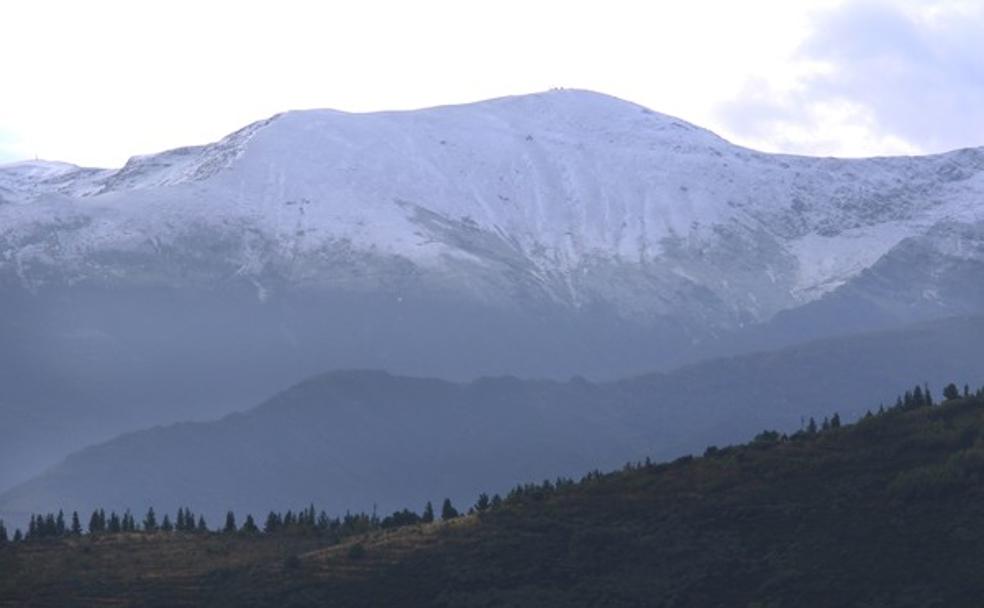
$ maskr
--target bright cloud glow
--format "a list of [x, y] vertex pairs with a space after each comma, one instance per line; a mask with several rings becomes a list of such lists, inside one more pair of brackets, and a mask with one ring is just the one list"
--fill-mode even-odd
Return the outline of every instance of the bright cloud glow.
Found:
[[784, 84], [761, 76], [750, 80], [736, 98], [721, 107], [721, 118], [738, 140], [761, 149], [812, 154], [861, 155], [939, 152], [961, 147], [984, 145], [984, 6], [980, 2], [909, 0], [891, 2], [867, 0], [842, 4], [834, 10], [816, 14], [811, 31], [791, 60], [800, 66], [798, 78]]
[[[503, 0], [483, 3], [458, 0], [327, 2], [172, 1], [168, 2], [37, 0], [0, 4], [2, 80], [0, 99], [0, 162], [37, 156], [97, 166], [119, 166], [131, 155], [215, 140], [249, 122], [289, 108], [328, 107], [351, 111], [416, 108], [542, 90], [557, 86], [587, 88], [619, 96], [707, 127], [736, 142], [769, 150], [850, 155], [927, 151], [956, 142], [931, 130], [902, 129], [908, 106], [887, 109], [894, 91], [877, 88], [904, 87], [907, 96], [935, 73], [934, 97], [917, 99], [950, 111], [972, 105], [946, 97], [974, 93], [968, 82], [980, 74], [982, 50], [971, 33], [981, 31], [974, 3], [948, 2], [890, 5], [831, 0], [665, 1]], [[854, 34], [880, 20], [894, 24], [885, 40], [836, 48], [833, 37]], [[877, 67], [872, 55], [899, 62], [898, 76], [868, 82]], [[963, 130], [964, 144], [984, 143], [984, 110], [979, 110], [974, 127]], [[918, 44], [903, 35], [916, 31]], [[967, 40], [952, 37], [959, 29]], [[932, 117], [933, 106], [920, 110]]]

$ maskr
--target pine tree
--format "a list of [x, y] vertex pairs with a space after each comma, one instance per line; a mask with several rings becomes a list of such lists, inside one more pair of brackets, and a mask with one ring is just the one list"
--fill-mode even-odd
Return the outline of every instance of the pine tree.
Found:
[[[44, 537], [51, 537], [57, 535], [57, 524], [55, 516], [53, 513], [48, 513], [44, 519]], [[63, 523], [63, 527], [64, 527], [64, 520]]]
[[237, 531], [237, 527], [233, 511], [228, 511], [227, 513], [224, 527], [223, 532], [228, 533], [233, 533]]
[[71, 534], [74, 536], [81, 536], [82, 532], [82, 529], [77, 511], [73, 511], [72, 515], [71, 530]]
[[119, 516], [113, 511], [110, 515], [108, 522], [107, 528], [110, 533], [117, 534], [124, 530], [124, 526], [121, 521]]
[[165, 514], [161, 526], [161, 530], [164, 532], [173, 532], [174, 527], [170, 519], [168, 514]]
[[809, 420], [807, 427], [807, 433], [812, 435], [817, 433], [817, 424], [814, 418], [812, 416]]
[[961, 396], [958, 387], [954, 383], [950, 383], [945, 387], [943, 391], [943, 395], [944, 399], [948, 401], [957, 399]]
[[502, 504], [502, 497], [497, 493], [493, 495], [491, 500], [490, 507], [494, 510], [500, 508]]
[[487, 510], [490, 505], [490, 501], [489, 496], [485, 493], [481, 493], [478, 498], [474, 507], [475, 511], [479, 512], [483, 512]]
[[277, 532], [282, 526], [282, 521], [279, 515], [273, 511], [270, 511], [266, 519], [263, 531], [269, 534]]
[[34, 539], [38, 537], [39, 533], [39, 529], [37, 519], [35, 515], [31, 514], [27, 535], [27, 539]]
[[196, 529], [196, 519], [194, 515], [190, 509], [186, 507], [184, 512], [185, 516], [185, 523], [184, 530], [187, 532], [194, 532]]
[[24, 536], [20, 528], [16, 529], [13, 538], [13, 542], [18, 543], [22, 542], [24, 540]]
[[432, 523], [435, 517], [434, 510], [432, 503], [428, 501], [425, 506], [421, 520], [424, 523]]
[[208, 532], [208, 528], [204, 518], [201, 514], [198, 519], [196, 531], [202, 533]]
[[181, 530], [187, 532], [194, 531], [195, 527], [195, 518], [193, 514], [189, 508], [185, 507], [182, 512], [183, 516], [183, 521], [182, 525]]
[[89, 534], [95, 534], [100, 532], [99, 523], [98, 510], [94, 510], [90, 518], [88, 526], [88, 530]]
[[912, 407], [917, 408], [925, 406], [925, 400], [922, 387], [918, 385], [916, 385], [912, 393]]
[[0, 518], [0, 545], [6, 544], [8, 541], [8, 534], [3, 520]]
[[927, 383], [924, 389], [924, 402], [925, 406], [930, 407], [934, 407], [934, 400], [930, 389]]
[[241, 530], [243, 533], [250, 534], [255, 534], [259, 532], [259, 530], [255, 523], [253, 518], [251, 514], [247, 514], [247, 516]]
[[822, 431], [826, 431], [830, 430], [830, 423], [829, 418], [825, 417], [821, 425], [821, 429]]
[[55, 527], [55, 534], [58, 536], [64, 536], [66, 532], [66, 523], [64, 514], [63, 510], [60, 509], [57, 515]]
[[459, 513], [453, 506], [449, 498], [447, 498], [443, 501], [441, 515], [442, 520], [450, 520], [459, 517]]
[[153, 507], [150, 507], [144, 519], [143, 524], [143, 529], [147, 532], [153, 532], [157, 531], [158, 527], [155, 511], [154, 511]]
[[830, 422], [830, 426], [833, 430], [841, 427], [841, 421], [840, 417], [838, 413], [834, 413], [832, 417]]

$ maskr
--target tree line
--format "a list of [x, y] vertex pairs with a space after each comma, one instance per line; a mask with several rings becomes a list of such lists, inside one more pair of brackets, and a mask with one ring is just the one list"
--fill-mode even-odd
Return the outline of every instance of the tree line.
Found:
[[[517, 484], [504, 498], [498, 494], [481, 493], [471, 507], [462, 513], [448, 497], [443, 500], [438, 515], [432, 502], [428, 501], [420, 513], [405, 508], [381, 518], [374, 512], [347, 513], [340, 517], [330, 517], [325, 510], [316, 511], [313, 505], [297, 511], [289, 510], [285, 512], [269, 511], [261, 527], [251, 514], [247, 514], [241, 525], [233, 510], [227, 511], [223, 525], [210, 529], [203, 515], [197, 515], [189, 508], [179, 508], [174, 520], [167, 513], [161, 518], [152, 506], [139, 522], [128, 509], [121, 514], [99, 508], [93, 511], [85, 528], [81, 524], [79, 514], [73, 511], [68, 524], [64, 512], [31, 515], [30, 522], [26, 534], [18, 528], [10, 538], [4, 522], [0, 519], [0, 544], [62, 538], [133, 533], [142, 534], [170, 533], [259, 535], [294, 534], [323, 535], [336, 541], [370, 532], [456, 519], [464, 515], [478, 515], [497, 510], [506, 504], [532, 499], [541, 499], [558, 490], [575, 486], [574, 479], [559, 477], [554, 481], [546, 480], [541, 483]], [[595, 471], [585, 475], [582, 481], [600, 477], [602, 473]]]
[[[4, 522], [0, 519], [0, 543], [33, 541], [45, 539], [136, 533], [145, 534], [166, 533], [213, 534], [320, 534], [340, 539], [377, 530], [431, 523], [438, 519], [433, 504], [428, 500], [421, 513], [408, 509], [399, 510], [381, 518], [375, 512], [347, 513], [340, 517], [330, 517], [325, 510], [317, 511], [313, 505], [297, 511], [289, 510], [285, 512], [269, 511], [261, 528], [252, 515], [248, 513], [240, 526], [235, 511], [228, 511], [222, 525], [214, 529], [209, 527], [203, 515], [197, 515], [189, 508], [179, 508], [175, 517], [165, 514], [161, 518], [152, 506], [139, 522], [128, 509], [121, 514], [100, 508], [94, 510], [89, 518], [87, 527], [83, 528], [78, 512], [72, 512], [69, 519], [61, 509], [56, 513], [32, 514], [26, 533], [18, 529], [10, 536]], [[491, 497], [483, 492], [466, 513], [473, 514], [495, 509], [503, 504], [503, 499], [497, 494]], [[439, 516], [444, 522], [462, 516], [449, 498], [444, 498]]]
[[[753, 439], [752, 444], [764, 444], [790, 440], [798, 440], [840, 428], [843, 424], [839, 413], [834, 413], [832, 417], [825, 417], [819, 424], [813, 416], [806, 421], [801, 429], [790, 435], [783, 434], [774, 430], [767, 430], [760, 433]], [[868, 409], [863, 416], [862, 420], [898, 412], [902, 412], [922, 408], [932, 408], [937, 404], [928, 385], [923, 384], [906, 391], [897, 397], [894, 405], [887, 408], [882, 404], [875, 413]], [[984, 398], [984, 387], [972, 392], [966, 383], [962, 390], [954, 383], [950, 383], [943, 390], [943, 403], [963, 398]], [[716, 452], [717, 447], [711, 446], [705, 454]]]

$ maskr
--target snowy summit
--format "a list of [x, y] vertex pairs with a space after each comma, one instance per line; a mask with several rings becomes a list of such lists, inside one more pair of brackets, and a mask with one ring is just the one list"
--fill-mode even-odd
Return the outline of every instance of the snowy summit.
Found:
[[[247, 279], [264, 299], [292, 287], [450, 291], [504, 307], [534, 301], [576, 310], [602, 305], [638, 322], [674, 316], [724, 328], [762, 321], [835, 291], [914, 238], [952, 258], [981, 258], [976, 226], [984, 217], [984, 150], [970, 149], [935, 156], [846, 160], [765, 154], [735, 146], [703, 129], [619, 99], [587, 91], [557, 91], [416, 111], [352, 114], [328, 110], [286, 112], [248, 126], [215, 143], [133, 158], [121, 169], [90, 169], [39, 161], [0, 166], [0, 281], [34, 290], [59, 282], [126, 282], [139, 263], [139, 281], [172, 285], [193, 279], [182, 262], [207, 250], [212, 262], [208, 283]], [[953, 223], [966, 228], [940, 236], [939, 227]]]

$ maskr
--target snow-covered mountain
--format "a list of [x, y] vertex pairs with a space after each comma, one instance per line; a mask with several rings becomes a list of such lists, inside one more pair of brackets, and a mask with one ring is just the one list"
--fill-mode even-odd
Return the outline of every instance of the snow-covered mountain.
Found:
[[984, 221], [984, 151], [975, 149], [928, 157], [840, 160], [763, 154], [735, 146], [709, 132], [630, 103], [587, 91], [564, 90], [419, 111], [354, 114], [322, 110], [288, 112], [253, 124], [213, 144], [133, 158], [120, 170], [93, 170], [40, 161], [0, 167], [0, 272], [13, 284], [36, 290], [53, 283], [132, 282], [166, 285], [248, 280], [261, 300], [295, 287], [390, 291], [397, 297], [418, 290], [453, 293], [500, 306], [550, 305], [574, 311], [601, 306], [642, 325], [670, 317], [697, 326], [725, 329], [768, 320], [779, 311], [809, 303], [854, 279], [899, 245], [923, 237], [939, 242], [947, 257], [981, 258], [980, 241], [940, 227]]
[[134, 158], [118, 171], [36, 161], [0, 166], [0, 417], [19, 432], [0, 441], [0, 489], [27, 478], [73, 450], [137, 427], [222, 415], [311, 375], [338, 368], [384, 369], [396, 373], [463, 379], [484, 375], [611, 377], [673, 367], [684, 362], [984, 310], [984, 148], [918, 158], [843, 160], [763, 154], [733, 145], [707, 131], [624, 101], [591, 92], [565, 90], [420, 111], [355, 114], [324, 110], [289, 112], [253, 124], [213, 144]]

